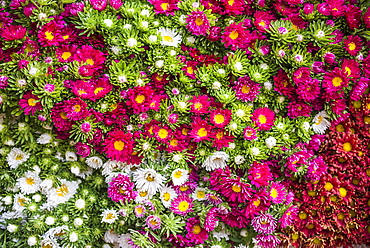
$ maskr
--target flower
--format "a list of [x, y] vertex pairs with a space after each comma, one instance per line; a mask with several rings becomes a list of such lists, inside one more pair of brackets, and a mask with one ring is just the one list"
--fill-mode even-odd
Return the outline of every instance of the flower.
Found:
[[136, 216], [137, 217], [139, 218], [144, 217], [147, 211], [145, 207], [146, 206], [140, 205], [138, 205], [134, 207], [134, 212]]
[[185, 195], [182, 195], [178, 196], [172, 201], [170, 209], [176, 214], [184, 216], [186, 216], [188, 213], [193, 211], [193, 201], [189, 196]]
[[203, 140], [209, 140], [211, 135], [211, 127], [206, 121], [199, 119], [197, 121], [193, 123], [193, 128], [190, 132], [189, 134], [191, 138], [193, 138], [195, 142], [199, 142]]
[[138, 193], [137, 192], [133, 190], [135, 185], [131, 180], [129, 176], [121, 174], [120, 174], [116, 177], [112, 178], [112, 180], [109, 184], [108, 191], [108, 197], [110, 197], [113, 201], [117, 202], [121, 201], [129, 203], [130, 202], [135, 199]]
[[6, 41], [22, 40], [25, 36], [27, 32], [27, 28], [20, 25], [9, 25], [9, 26], [2, 28], [1, 33], [0, 33], [2, 38]]
[[31, 194], [35, 193], [39, 190], [41, 182], [41, 180], [36, 172], [28, 171], [25, 173], [25, 176], [17, 179], [17, 184], [23, 194]]
[[133, 175], [136, 187], [139, 191], [145, 191], [149, 194], [153, 195], [158, 191], [164, 186], [163, 182], [167, 179], [158, 173], [153, 169], [144, 169], [140, 168], [135, 171]]
[[298, 207], [294, 206], [290, 206], [284, 213], [282, 217], [280, 218], [279, 222], [281, 223], [281, 227], [284, 228], [293, 224], [295, 220], [298, 216]]
[[107, 134], [108, 137], [105, 140], [103, 144], [104, 148], [103, 148], [109, 158], [122, 162], [130, 162], [131, 156], [133, 152], [133, 145], [134, 145], [131, 139], [132, 138], [132, 134], [130, 133], [126, 133], [120, 130], [116, 130], [118, 131], [112, 131]]
[[235, 89], [236, 97], [240, 100], [246, 102], [250, 101], [254, 101], [260, 93], [261, 88], [260, 84], [254, 82], [247, 76], [243, 77], [239, 77], [238, 81], [234, 82], [235, 86], [233, 86], [234, 91]]
[[177, 197], [177, 193], [176, 192], [173, 188], [166, 186], [164, 186], [160, 191], [160, 198], [162, 202], [163, 205], [167, 208], [169, 208], [170, 207], [173, 200], [174, 199]]
[[194, 11], [189, 14], [186, 19], [187, 26], [186, 24], [187, 29], [191, 32], [189, 33], [191, 33], [195, 35], [206, 35], [208, 31], [210, 28], [210, 23], [208, 19], [206, 14], [202, 11], [197, 10], [199, 11]]
[[252, 221], [251, 223], [255, 231], [262, 234], [272, 234], [275, 230], [277, 226], [277, 222], [275, 218], [272, 215], [268, 214], [261, 214], [252, 219]]
[[187, 181], [189, 177], [188, 170], [183, 169], [179, 168], [174, 170], [173, 170], [171, 174], [172, 181], [174, 186], [178, 186], [183, 184]]
[[177, 4], [178, 4], [178, 0], [149, 0], [149, 1], [154, 7], [156, 14], [166, 14], [166, 16], [170, 15], [174, 15], [174, 11], [178, 9]]
[[60, 186], [59, 186], [55, 188], [51, 188], [48, 192], [47, 197], [48, 201], [50, 204], [55, 206], [59, 204], [67, 202], [76, 192], [78, 187], [78, 183], [74, 181], [68, 181], [65, 179], [60, 179]]
[[215, 152], [206, 159], [202, 166], [203, 168], [204, 166], [207, 171], [213, 171], [213, 170], [221, 168], [221, 169], [226, 167], [227, 166], [226, 162], [228, 161], [229, 156], [227, 153], [218, 151], [216, 152]]
[[24, 110], [24, 114], [27, 115], [34, 115], [36, 111], [42, 110], [43, 108], [40, 101], [39, 97], [38, 97], [30, 92], [26, 92], [23, 96], [23, 98], [19, 100], [19, 106]]
[[362, 49], [362, 41], [360, 37], [359, 36], [349, 35], [344, 41], [344, 47], [347, 52], [352, 56], [356, 56], [361, 49]]
[[229, 124], [229, 123], [231, 119], [232, 112], [230, 110], [226, 109], [218, 109], [214, 111], [213, 110], [210, 116], [211, 123], [213, 123], [216, 127], [221, 128], [222, 128]]
[[188, 101], [192, 103], [191, 108], [191, 112], [195, 113], [196, 114], [204, 114], [208, 113], [208, 109], [210, 105], [209, 98], [210, 97], [203, 95], [199, 95], [201, 96], [192, 96], [194, 97], [190, 100]]
[[192, 242], [195, 244], [201, 244], [205, 242], [208, 238], [208, 233], [205, 229], [201, 227], [200, 222], [200, 221], [198, 218], [194, 217], [195, 218], [190, 218], [188, 219], [185, 227], [187, 231], [186, 238], [187, 238]]
[[7, 155], [6, 159], [11, 169], [17, 169], [19, 165], [27, 161], [30, 156], [30, 154], [23, 152], [21, 149], [17, 148], [12, 148], [10, 152]]
[[207, 199], [206, 194], [206, 189], [204, 188], [197, 187], [192, 194], [192, 197], [194, 200], [203, 201]]
[[251, 182], [251, 183], [257, 187], [261, 187], [269, 185], [269, 182], [273, 179], [272, 174], [269, 167], [266, 163], [259, 163], [255, 161], [254, 161], [248, 172], [249, 172], [248, 178]]
[[113, 223], [118, 219], [118, 214], [116, 210], [109, 209], [105, 209], [102, 214], [101, 213], [102, 218], [101, 222], [104, 223], [112, 224]]
[[225, 47], [231, 47], [232, 50], [235, 50], [244, 46], [246, 31], [242, 23], [236, 24], [237, 23], [233, 23], [226, 27], [222, 36], [222, 40], [220, 40], [224, 43]]
[[273, 248], [278, 247], [278, 245], [282, 242], [276, 236], [272, 235], [266, 235], [260, 234], [255, 237], [253, 243], [257, 244], [260, 247], [269, 248]]
[[216, 189], [223, 195], [228, 199], [228, 201], [240, 203], [245, 203], [251, 198], [253, 190], [252, 191], [251, 186], [249, 183], [243, 182], [239, 177], [237, 178], [224, 178], [223, 180]]
[[252, 140], [257, 139], [257, 131], [253, 128], [249, 126], [248, 126], [244, 129], [243, 134], [243, 136], [245, 140]]
[[270, 130], [274, 124], [275, 117], [275, 113], [273, 111], [266, 107], [262, 108], [259, 108], [254, 111], [252, 115], [251, 119], [255, 122], [256, 126], [262, 130]]
[[156, 229], [160, 229], [161, 227], [161, 221], [160, 217], [153, 215], [151, 215], [146, 218], [146, 225], [150, 228], [154, 230]]
[[270, 199], [274, 204], [278, 204], [282, 203], [285, 199], [286, 195], [286, 191], [285, 187], [281, 184], [280, 183], [272, 182], [271, 187], [270, 185], [269, 195]]
[[316, 115], [313, 120], [314, 124], [312, 124], [312, 127], [315, 133], [324, 134], [326, 129], [330, 127], [331, 123], [325, 118], [328, 118], [328, 116], [325, 110], [323, 110]]
[[179, 44], [181, 43], [182, 39], [181, 35], [176, 32], [177, 31], [172, 29], [166, 28], [159, 28], [158, 31], [162, 39], [161, 41], [161, 45], [165, 46], [169, 46], [178, 47]]

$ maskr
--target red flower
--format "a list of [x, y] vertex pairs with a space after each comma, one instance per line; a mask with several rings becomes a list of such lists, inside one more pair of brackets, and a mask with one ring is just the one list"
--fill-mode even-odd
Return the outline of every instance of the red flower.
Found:
[[354, 56], [358, 55], [358, 53], [362, 48], [362, 41], [360, 37], [358, 36], [349, 35], [344, 41], [344, 46], [345, 50], [351, 55]]
[[40, 110], [44, 109], [43, 108], [39, 100], [40, 100], [37, 96], [32, 94], [31, 92], [28, 92], [24, 94], [22, 99], [19, 100], [19, 106], [24, 110], [24, 114], [27, 115], [34, 115], [36, 111]]
[[24, 38], [27, 32], [27, 28], [19, 25], [11, 25], [1, 29], [1, 37], [6, 41], [20, 40]]
[[259, 108], [254, 111], [251, 118], [255, 123], [257, 127], [258, 127], [262, 130], [270, 130], [274, 124], [275, 118], [275, 113], [270, 109], [266, 107], [262, 108]]
[[103, 144], [104, 148], [104, 152], [106, 152], [107, 157], [108, 157], [113, 160], [130, 163], [132, 152], [133, 154], [133, 149], [134, 145], [132, 140], [132, 136], [133, 137], [131, 133], [125, 133], [120, 130], [116, 130], [118, 131], [112, 131], [107, 134], [108, 137], [105, 140]]

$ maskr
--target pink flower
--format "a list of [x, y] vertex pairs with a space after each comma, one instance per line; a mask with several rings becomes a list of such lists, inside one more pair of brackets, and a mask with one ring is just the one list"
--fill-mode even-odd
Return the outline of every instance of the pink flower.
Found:
[[25, 115], [34, 115], [36, 111], [42, 110], [43, 108], [39, 100], [41, 100], [35, 95], [34, 95], [29, 91], [30, 92], [26, 92], [23, 96], [22, 99], [19, 100], [19, 105], [23, 110]]
[[274, 124], [275, 118], [275, 113], [270, 109], [266, 107], [262, 108], [259, 108], [254, 111], [251, 118], [259, 129], [262, 130], [270, 130]]
[[198, 217], [193, 217], [195, 218], [190, 218], [187, 220], [186, 227], [185, 227], [187, 231], [186, 238], [187, 238], [192, 242], [194, 242], [194, 244], [201, 244], [205, 242], [208, 238], [208, 232], [205, 230], [206, 229], [201, 227], [200, 221]]
[[56, 127], [58, 131], [67, 131], [71, 130], [73, 123], [67, 116], [67, 113], [65, 112], [64, 103], [62, 102], [60, 103], [58, 103], [52, 108], [51, 113], [51, 118], [55, 127]]
[[245, 40], [245, 32], [246, 32], [245, 28], [242, 23], [236, 24], [237, 23], [233, 23], [226, 27], [222, 36], [222, 40], [220, 40], [224, 43], [225, 47], [231, 47], [232, 50], [236, 50], [236, 49], [244, 46]]
[[275, 236], [273, 235], [266, 235], [260, 234], [255, 237], [256, 244], [260, 247], [269, 248], [274, 248], [278, 247], [278, 246], [281, 242], [281, 240]]
[[161, 221], [160, 217], [153, 215], [151, 215], [146, 218], [146, 225], [150, 228], [154, 230], [156, 229], [160, 229], [161, 227]]
[[249, 172], [248, 178], [251, 182], [251, 183], [257, 187], [260, 187], [269, 185], [269, 184], [272, 179], [272, 174], [268, 165], [264, 163], [259, 163], [255, 161], [254, 161], [248, 172]]
[[288, 226], [292, 225], [298, 216], [298, 208], [295, 206], [291, 206], [285, 211], [283, 215], [279, 221], [281, 224], [281, 228], [286, 228]]
[[148, 0], [154, 7], [154, 12], [155, 10], [156, 14], [166, 14], [166, 16], [170, 15], [174, 15], [175, 10], [177, 10], [179, 9], [177, 5], [178, 4], [178, 0]]
[[101, 11], [105, 9], [107, 6], [107, 0], [89, 0], [90, 4], [92, 5], [93, 9]]
[[211, 132], [211, 127], [206, 121], [199, 119], [195, 121], [192, 126], [192, 129], [189, 134], [191, 138], [193, 138], [195, 142], [199, 142], [203, 140], [210, 140]]
[[359, 36], [349, 35], [344, 41], [344, 47], [347, 52], [352, 56], [354, 56], [358, 55], [358, 53], [362, 48], [362, 41], [360, 37]]
[[76, 154], [81, 155], [79, 156], [85, 157], [89, 156], [91, 152], [89, 145], [79, 142], [77, 142], [75, 146]]
[[61, 30], [63, 29], [63, 25], [59, 22], [53, 20], [48, 23], [43, 25], [41, 29], [39, 31], [38, 36], [37, 34], [40, 43], [44, 46], [58, 46], [61, 44], [59, 43], [63, 41], [63, 38], [61, 34]]
[[260, 92], [261, 87], [260, 84], [253, 82], [248, 76], [244, 76], [239, 78], [238, 81], [234, 82], [236, 86], [233, 86], [234, 91], [235, 89], [236, 96], [238, 99], [244, 101], [244, 102], [253, 101], [256, 99]]
[[[293, 101], [289, 103], [288, 108], [288, 116], [293, 119], [297, 117], [304, 116], [308, 117], [310, 116], [313, 109], [312, 108], [310, 105], [303, 102], [297, 101]], [[305, 98], [305, 96], [307, 97], [308, 95], [307, 93], [307, 95], [303, 95]], [[315, 87], [314, 85], [313, 87]]]
[[253, 219], [251, 223], [255, 231], [262, 234], [272, 234], [275, 230], [277, 226], [277, 222], [275, 218], [272, 215], [268, 214], [263, 214], [263, 213], [258, 216], [254, 218]]
[[200, 95], [198, 96], [193, 96], [193, 98], [188, 102], [192, 103], [190, 111], [194, 113], [199, 115], [208, 113], [208, 109], [210, 105], [209, 97], [204, 95]]
[[10, 25], [8, 26], [3, 28], [0, 32], [1, 36], [5, 41], [9, 41], [20, 40], [24, 38], [27, 32], [27, 28], [20, 25]]
[[275, 17], [269, 12], [260, 11], [256, 11], [254, 15], [255, 20], [254, 23], [254, 24], [258, 30], [262, 32], [266, 32], [267, 28], [268, 30], [271, 22], [271, 21], [275, 20]]
[[134, 145], [132, 139], [132, 134], [130, 133], [125, 133], [120, 130], [116, 130], [118, 131], [112, 131], [107, 134], [108, 137], [105, 140], [103, 144], [107, 157], [108, 157], [114, 160], [122, 162], [130, 162], [131, 156], [133, 152], [133, 149]]
[[206, 35], [208, 31], [210, 28], [210, 23], [208, 19], [206, 14], [202, 11], [198, 11], [200, 10], [191, 12], [191, 14], [187, 16], [186, 20], [187, 24], [186, 26], [190, 33], [194, 34], [195, 35]]
[[183, 216], [186, 216], [189, 212], [193, 212], [193, 210], [192, 208], [194, 204], [192, 198], [191, 199], [188, 195], [182, 194], [184, 195], [180, 195], [177, 197], [172, 201], [170, 209], [176, 214]]
[[272, 182], [271, 187], [270, 185], [269, 196], [271, 201], [275, 204], [279, 204], [283, 202], [285, 200], [287, 192], [286, 191], [285, 187], [281, 184], [280, 183]]
[[87, 107], [87, 105], [84, 101], [79, 98], [72, 98], [72, 99], [64, 101], [63, 103], [64, 105], [64, 109], [63, 109], [66, 114], [66, 117], [71, 120], [73, 121], [77, 121], [85, 118], [90, 115], [89, 114]]
[[138, 87], [130, 88], [127, 93], [129, 100], [125, 103], [129, 106], [131, 106], [136, 114], [143, 112], [147, 112], [150, 108], [151, 99], [153, 98], [154, 94], [154, 90], [153, 90], [148, 86], [136, 86]]
[[219, 187], [215, 188], [223, 195], [228, 199], [228, 201], [240, 203], [245, 203], [251, 198], [253, 190], [251, 189], [251, 185], [242, 181], [239, 177], [237, 178], [225, 178], [224, 181], [219, 184]]
[[219, 109], [212, 111], [212, 112], [210, 116], [210, 120], [214, 125], [215, 126], [219, 128], [222, 128], [229, 124], [229, 123], [231, 119], [232, 113], [230, 110], [226, 109]]
[[319, 180], [321, 176], [325, 174], [327, 171], [327, 165], [321, 156], [318, 157], [308, 162], [308, 167], [307, 171], [306, 178], [313, 181], [318, 180]]

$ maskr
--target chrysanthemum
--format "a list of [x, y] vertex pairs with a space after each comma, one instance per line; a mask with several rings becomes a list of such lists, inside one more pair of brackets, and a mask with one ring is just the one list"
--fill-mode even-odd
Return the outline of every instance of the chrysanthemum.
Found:
[[44, 24], [40, 30], [39, 31], [37, 36], [39, 40], [40, 43], [44, 46], [58, 46], [61, 44], [59, 43], [63, 41], [63, 38], [60, 31], [63, 29], [63, 25], [59, 22], [53, 20], [48, 23]]
[[164, 186], [163, 183], [167, 179], [158, 173], [153, 169], [144, 169], [140, 168], [135, 171], [133, 175], [136, 186], [136, 188], [140, 191], [147, 191], [148, 193], [153, 195]]
[[199, 119], [197, 121], [193, 123], [193, 128], [190, 132], [189, 134], [191, 138], [193, 138], [195, 142], [199, 142], [203, 140], [210, 140], [211, 136], [211, 127], [206, 121]]
[[105, 140], [103, 144], [104, 148], [103, 148], [106, 153], [108, 157], [114, 160], [122, 162], [128, 162], [130, 161], [130, 157], [133, 152], [133, 148], [132, 135], [131, 133], [124, 133], [123, 131], [119, 130], [117, 131], [112, 131], [107, 134], [107, 138]]
[[154, 230], [157, 229], [161, 228], [161, 221], [160, 217], [153, 215], [151, 215], [146, 218], [146, 225], [150, 228]]
[[275, 118], [275, 112], [270, 109], [266, 107], [262, 108], [259, 108], [254, 111], [251, 118], [255, 123], [258, 128], [262, 130], [270, 130], [274, 124]]
[[244, 129], [243, 134], [243, 136], [245, 140], [252, 140], [257, 139], [257, 131], [253, 128], [249, 126], [248, 126]]
[[267, 186], [272, 179], [272, 174], [269, 167], [266, 163], [259, 163], [255, 161], [254, 161], [248, 172], [249, 172], [248, 178], [251, 182], [251, 183], [257, 187]]
[[41, 180], [36, 172], [31, 171], [27, 171], [25, 174], [25, 176], [17, 179], [17, 184], [19, 187], [22, 193], [27, 194], [31, 194], [36, 192], [39, 190], [41, 182]]
[[325, 110], [323, 110], [316, 115], [313, 120], [314, 124], [312, 124], [312, 127], [315, 133], [324, 134], [326, 129], [330, 127], [331, 124], [329, 120], [327, 120], [328, 116]]
[[210, 105], [209, 97], [204, 95], [199, 95], [201, 96], [192, 96], [194, 97], [190, 100], [188, 101], [192, 103], [191, 108], [191, 112], [192, 112], [199, 115], [208, 113]]
[[279, 221], [280, 224], [281, 222], [281, 228], [286, 228], [288, 226], [292, 225], [297, 217], [298, 217], [298, 207], [294, 206], [291, 206], [285, 211], [283, 215]]
[[300, 98], [304, 101], [311, 102], [316, 99], [319, 96], [320, 92], [320, 82], [316, 79], [309, 78], [308, 80], [300, 83], [299, 82], [296, 91], [296, 92]]
[[188, 213], [193, 211], [192, 206], [193, 208], [193, 201], [189, 196], [185, 195], [181, 195], [177, 197], [172, 201], [170, 209], [176, 214], [183, 215], [181, 216], [186, 216]]
[[100, 69], [101, 67], [104, 63], [106, 59], [104, 53], [99, 50], [93, 48], [92, 46], [84, 45], [73, 54], [75, 60], [81, 63], [82, 64], [90, 66], [92, 68], [96, 69]]
[[281, 240], [275, 236], [273, 235], [266, 235], [260, 234], [255, 237], [253, 243], [254, 243], [260, 247], [269, 248], [274, 248], [278, 247], [278, 246], [281, 242]]
[[226, 109], [219, 109], [212, 111], [212, 112], [210, 116], [210, 120], [214, 125], [215, 126], [219, 128], [223, 128], [224, 127], [230, 122], [232, 113], [230, 110]]
[[250, 184], [245, 182], [242, 182], [240, 178], [236, 178], [225, 178], [221, 184], [219, 185], [218, 190], [223, 196], [227, 197], [228, 201], [240, 203], [245, 203], [251, 198], [253, 191]]
[[154, 92], [152, 88], [148, 86], [137, 86], [139, 87], [130, 88], [127, 93], [128, 98], [129, 100], [125, 103], [130, 106], [131, 106], [136, 114], [148, 111], [150, 108], [150, 101], [154, 96]]
[[210, 27], [210, 23], [208, 19], [206, 14], [202, 11], [198, 10], [199, 11], [194, 11], [189, 14], [186, 19], [187, 27], [186, 25], [187, 28], [190, 32], [191, 33], [195, 35], [206, 35]]
[[34, 115], [36, 111], [42, 110], [43, 108], [40, 101], [39, 97], [38, 97], [30, 92], [26, 92], [23, 96], [23, 98], [19, 100], [19, 105], [23, 110], [25, 115]]
[[286, 196], [286, 191], [285, 187], [281, 184], [276, 182], [272, 182], [272, 183], [269, 190], [269, 196], [271, 201], [275, 204], [279, 204], [283, 202], [285, 200]]
[[277, 226], [277, 222], [275, 218], [272, 215], [268, 214], [261, 214], [253, 218], [253, 219], [251, 223], [255, 231], [262, 234], [272, 234], [275, 230]]
[[186, 227], [185, 227], [187, 231], [186, 238], [187, 238], [192, 242], [194, 242], [194, 244], [201, 244], [205, 242], [208, 238], [208, 232], [203, 228], [201, 226], [199, 218], [195, 217], [194, 218], [190, 218], [187, 220]]
[[154, 128], [152, 129], [154, 136], [157, 140], [158, 142], [162, 143], [166, 143], [172, 136], [172, 130], [168, 127], [164, 125], [162, 127], [162, 125], [160, 126], [154, 126]]
[[118, 212], [116, 210], [110, 209], [105, 209], [102, 213], [102, 215], [101, 213], [102, 218], [101, 222], [104, 223], [112, 224], [113, 223], [118, 219]]
[[60, 179], [60, 185], [55, 188], [51, 188], [48, 192], [47, 199], [48, 197], [48, 202], [53, 205], [64, 203], [70, 199], [76, 193], [78, 186], [78, 182], [74, 181], [68, 181], [64, 179]]
[[76, 45], [63, 45], [56, 48], [56, 55], [58, 59], [59, 62], [72, 62], [73, 60], [73, 53], [76, 51], [77, 47]]
[[27, 161], [30, 155], [29, 154], [22, 151], [21, 149], [17, 148], [12, 148], [10, 152], [8, 154], [6, 158], [7, 161], [10, 168], [11, 169], [17, 169], [19, 165]]
[[243, 76], [245, 77], [241, 77], [235, 82], [235, 86], [233, 86], [234, 91], [235, 89], [236, 97], [240, 100], [246, 102], [250, 101], [254, 101], [260, 93], [261, 86], [257, 83], [253, 82], [248, 76]]
[[111, 185], [108, 188], [108, 197], [110, 197], [113, 201], [117, 202], [121, 201], [129, 203], [130, 202], [136, 198], [137, 194], [137, 192], [133, 190], [135, 185], [134, 184], [131, 180], [129, 176], [121, 174], [120, 174], [116, 177], [112, 178], [112, 180], [109, 184]]
[[188, 170], [183, 169], [179, 168], [174, 170], [173, 170], [171, 174], [171, 178], [174, 186], [178, 186], [183, 184], [187, 181], [189, 177]]
[[26, 197], [26, 196], [21, 193], [18, 193], [14, 195], [13, 204], [13, 209], [20, 212], [25, 209], [26, 205], [26, 204], [30, 202], [30, 199]]
[[159, 28], [158, 31], [162, 39], [161, 41], [161, 45], [165, 46], [169, 46], [178, 47], [182, 40], [182, 39], [181, 35], [176, 32], [176, 30], [174, 30], [167, 28]]
[[213, 170], [221, 168], [221, 169], [226, 167], [227, 166], [226, 162], [228, 161], [229, 156], [227, 153], [223, 152], [216, 151], [206, 159], [202, 166], [203, 168], [204, 166], [207, 171], [213, 171]]
[[361, 49], [362, 49], [362, 41], [360, 37], [359, 36], [349, 35], [344, 41], [344, 47], [347, 52], [352, 56], [356, 56]]
[[163, 205], [168, 208], [171, 206], [172, 200], [176, 198], [177, 197], [177, 193], [176, 192], [173, 188], [168, 186], [165, 186], [161, 189], [160, 194], [160, 198], [162, 202]]

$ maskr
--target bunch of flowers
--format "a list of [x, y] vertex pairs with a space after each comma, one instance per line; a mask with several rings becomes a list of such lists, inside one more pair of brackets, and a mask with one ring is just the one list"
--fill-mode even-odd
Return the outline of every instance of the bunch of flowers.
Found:
[[[293, 221], [302, 214], [293, 203], [293, 183], [287, 179], [319, 181], [335, 177], [326, 170], [333, 161], [318, 153], [324, 134], [334, 120], [338, 123], [347, 119], [348, 103], [353, 100], [365, 113], [364, 122], [368, 125], [368, 100], [358, 97], [369, 87], [370, 62], [368, 34], [370, 11], [361, 3], [328, 0], [314, 5], [309, 1], [262, 1], [130, 0], [93, 0], [81, 2], [58, 1], [23, 1], [13, 0], [0, 7], [0, 107], [4, 113], [0, 117], [1, 165], [0, 226], [8, 246], [75, 247], [213, 247], [276, 247], [290, 238], [290, 233], [278, 234], [279, 230], [299, 230], [301, 223]], [[354, 133], [336, 138], [347, 146], [330, 143], [329, 149], [341, 149], [341, 155], [347, 162], [355, 153], [359, 160], [366, 155], [366, 144], [356, 141], [361, 137]], [[350, 186], [344, 186], [347, 196]]]

